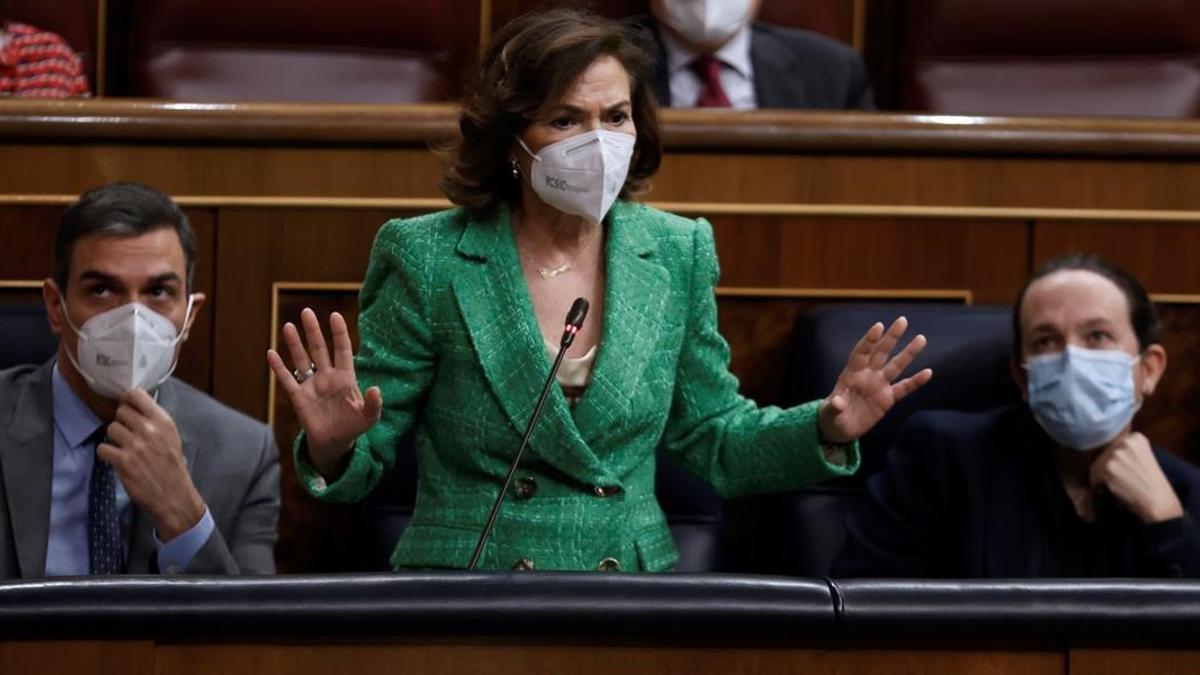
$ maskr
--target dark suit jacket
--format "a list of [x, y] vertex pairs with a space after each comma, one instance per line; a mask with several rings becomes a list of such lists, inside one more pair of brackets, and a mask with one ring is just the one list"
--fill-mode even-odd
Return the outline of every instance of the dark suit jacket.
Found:
[[[914, 414], [902, 429], [896, 445], [889, 452], [887, 468], [869, 480], [867, 497], [859, 512], [847, 518], [847, 540], [833, 566], [834, 576], [986, 578], [1058, 577], [1070, 552], [1065, 550], [1063, 534], [1071, 524], [1062, 515], [1069, 503], [1052, 461], [1051, 442], [1023, 404], [976, 413], [930, 411]], [[1200, 532], [1194, 520], [1200, 512], [1200, 468], [1155, 448], [1156, 457], [1185, 508], [1184, 518], [1148, 527], [1109, 496], [1099, 503], [1105, 554], [1096, 558], [1097, 575], [1143, 577], [1200, 576]]]
[[[278, 450], [272, 432], [265, 425], [228, 408], [178, 380], [170, 379], [159, 388], [158, 403], [170, 414], [180, 433], [183, 452], [196, 488], [206, 502], [216, 525], [213, 533], [189, 565], [188, 574], [270, 574], [274, 572], [274, 549], [280, 500]], [[49, 527], [53, 455], [52, 361], [41, 366], [23, 366], [0, 372], [0, 578], [44, 576]], [[157, 572], [152, 519], [135, 508], [127, 573], [143, 574]]]
[[[848, 109], [873, 110], [875, 106], [866, 69], [857, 52], [842, 43], [811, 32], [756, 22], [751, 25], [751, 59], [753, 67], [758, 108], [797, 109]], [[663, 106], [671, 105], [666, 54], [656, 19], [648, 15], [632, 18], [629, 23], [651, 30], [657, 55], [653, 83], [654, 92]]]

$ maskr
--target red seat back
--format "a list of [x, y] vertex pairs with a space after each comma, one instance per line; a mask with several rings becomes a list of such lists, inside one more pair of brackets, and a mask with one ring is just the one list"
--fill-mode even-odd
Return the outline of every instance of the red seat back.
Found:
[[132, 3], [130, 95], [195, 100], [209, 99], [360, 102], [413, 102], [445, 100], [457, 96], [463, 65], [478, 47], [479, 13], [475, 2], [468, 10], [443, 0], [356, 0], [352, 3], [305, 0], [141, 0]]
[[908, 4], [901, 106], [908, 109], [957, 114], [1103, 115], [1161, 117], [1193, 117], [1200, 113], [1200, 0], [924, 0]]

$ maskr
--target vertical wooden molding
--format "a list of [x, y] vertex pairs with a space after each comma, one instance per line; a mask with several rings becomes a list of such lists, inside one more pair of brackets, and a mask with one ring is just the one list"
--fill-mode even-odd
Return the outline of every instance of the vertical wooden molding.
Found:
[[96, 70], [96, 89], [94, 93], [97, 98], [105, 95], [106, 91], [107, 43], [107, 28], [108, 6], [107, 0], [98, 0], [96, 5], [97, 19], [96, 52], [95, 66]]
[[1149, 296], [1152, 303], [1166, 305], [1200, 305], [1200, 294], [1180, 294], [1152, 293]]
[[481, 51], [486, 49], [491, 33], [493, 14], [493, 0], [480, 0], [480, 11], [479, 18], [480, 22], [479, 45]]
[[853, 25], [852, 46], [860, 55], [865, 53], [865, 35], [867, 4], [867, 0], [853, 0]]
[[[280, 352], [277, 336], [279, 323], [280, 283], [272, 283], [271, 294], [270, 323], [271, 327], [269, 345], [270, 349]], [[273, 369], [268, 368], [267, 424], [270, 429], [274, 430], [275, 422], [275, 408], [277, 393], [277, 379]]]

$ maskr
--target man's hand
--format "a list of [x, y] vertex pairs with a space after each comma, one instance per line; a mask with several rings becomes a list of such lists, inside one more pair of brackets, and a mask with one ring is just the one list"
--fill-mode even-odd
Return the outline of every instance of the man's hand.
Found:
[[1146, 523], [1156, 523], [1183, 516], [1183, 508], [1179, 499], [1153, 454], [1149, 440], [1142, 433], [1132, 432], [1120, 436], [1103, 449], [1091, 466], [1090, 473], [1091, 484], [1095, 487], [1103, 486]]
[[179, 433], [171, 417], [143, 390], [135, 388], [121, 397], [115, 420], [108, 428], [109, 442], [100, 444], [97, 449], [97, 458], [111, 464], [133, 503], [151, 515], [155, 523], [157, 538], [166, 543], [194, 526], [203, 515], [206, 505], [193, 484], [183, 455]]

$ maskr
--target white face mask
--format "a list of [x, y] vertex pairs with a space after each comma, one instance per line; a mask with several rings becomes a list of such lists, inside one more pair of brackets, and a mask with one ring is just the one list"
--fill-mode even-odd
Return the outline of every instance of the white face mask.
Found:
[[664, 0], [665, 15], [658, 18], [690, 42], [702, 46], [720, 45], [727, 41], [750, 21], [750, 10], [751, 0]]
[[[68, 324], [78, 337], [77, 349], [78, 358], [67, 350], [68, 357], [92, 390], [105, 398], [116, 399], [134, 387], [152, 391], [164, 382], [174, 370], [177, 363], [177, 346], [181, 337], [172, 321], [140, 303], [128, 303], [96, 315], [77, 328], [66, 311], [64, 302], [64, 316]], [[191, 314], [194, 296], [189, 295], [184, 326]]]
[[580, 216], [597, 223], [601, 222], [625, 183], [636, 140], [635, 135], [604, 130], [596, 130], [568, 138], [545, 146], [535, 155], [519, 137], [517, 141], [533, 159], [530, 178], [532, 189], [544, 202], [566, 213]]

